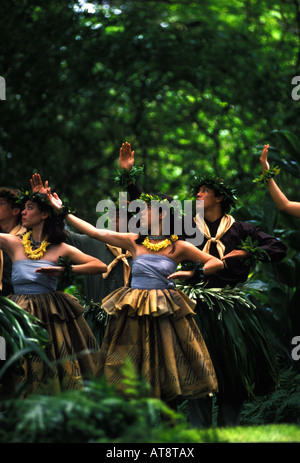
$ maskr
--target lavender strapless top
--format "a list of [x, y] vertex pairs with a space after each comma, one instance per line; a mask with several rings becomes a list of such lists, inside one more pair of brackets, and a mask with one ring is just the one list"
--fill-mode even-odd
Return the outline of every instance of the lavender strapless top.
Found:
[[36, 260], [38, 261], [24, 259], [24, 260], [15, 261], [12, 266], [12, 274], [11, 279], [14, 290], [14, 294], [42, 294], [56, 291], [58, 278], [46, 275], [42, 273], [37, 273], [34, 271], [38, 268], [43, 267], [56, 266], [58, 263], [46, 260]]
[[134, 259], [132, 265], [132, 278], [131, 287], [134, 289], [170, 289], [175, 287], [175, 284], [173, 280], [168, 280], [166, 277], [175, 272], [178, 264], [171, 259], [163, 255], [142, 254]]

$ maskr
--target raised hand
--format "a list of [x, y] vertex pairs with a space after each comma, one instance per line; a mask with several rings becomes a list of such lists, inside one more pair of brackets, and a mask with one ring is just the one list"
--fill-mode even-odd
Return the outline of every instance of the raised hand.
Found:
[[260, 157], [260, 161], [262, 169], [262, 173], [264, 174], [266, 170], [269, 170], [270, 168], [267, 158], [268, 150], [269, 148], [269, 144], [266, 145], [265, 144]]
[[119, 161], [119, 165], [120, 169], [122, 169], [126, 168], [127, 170], [131, 170], [134, 164], [134, 151], [131, 151], [131, 144], [127, 142], [126, 142], [124, 143], [123, 143], [120, 149]]
[[43, 183], [40, 174], [35, 173], [34, 175], [33, 173], [31, 180], [30, 178], [31, 189], [32, 187], [32, 192], [37, 192], [47, 194], [48, 185], [48, 181], [45, 181], [45, 186]]
[[55, 209], [58, 211], [60, 211], [61, 210], [63, 205], [62, 201], [54, 191], [53, 195], [51, 192], [51, 188], [49, 186], [46, 191], [48, 198], [50, 202], [54, 209]]

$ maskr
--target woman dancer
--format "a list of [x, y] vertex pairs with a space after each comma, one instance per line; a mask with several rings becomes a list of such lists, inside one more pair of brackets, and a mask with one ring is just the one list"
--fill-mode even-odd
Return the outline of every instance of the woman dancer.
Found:
[[[123, 287], [116, 290], [103, 300], [103, 307], [111, 316], [109, 320], [101, 349], [101, 374], [104, 374], [108, 382], [115, 384], [118, 389], [122, 390], [122, 368], [128, 359], [138, 373], [150, 384], [152, 396], [170, 402], [177, 398], [206, 396], [217, 391], [217, 381], [213, 365], [201, 334], [193, 318], [195, 303], [182, 292], [175, 289], [174, 278], [190, 278], [194, 271], [176, 272], [177, 265], [185, 260], [193, 261], [199, 273], [209, 274], [224, 268], [222, 261], [199, 250], [191, 244], [180, 240], [170, 231], [167, 237], [162, 235], [162, 223], [166, 212], [151, 215], [151, 195], [144, 195], [147, 206], [141, 213], [141, 225], [151, 230], [157, 227], [157, 233], [153, 235], [141, 236], [137, 233], [120, 233], [109, 230], [101, 230], [70, 214], [66, 217], [67, 222], [81, 232], [112, 245], [129, 250], [133, 258], [131, 287]], [[61, 202], [56, 194], [52, 196], [49, 190], [49, 197], [58, 210], [61, 206]]]
[[50, 344], [46, 352], [49, 360], [53, 363], [53, 367], [49, 369], [39, 358], [33, 358], [24, 363], [24, 372], [21, 376], [20, 381], [30, 380], [29, 392], [34, 392], [41, 386], [47, 384], [53, 392], [58, 392], [63, 389], [81, 388], [83, 384], [83, 377], [97, 374], [99, 366], [99, 348], [94, 337], [83, 316], [84, 310], [75, 298], [65, 293], [56, 291], [58, 276], [65, 272], [65, 268], [58, 263], [60, 257], [64, 260], [70, 260], [74, 265], [69, 270], [76, 274], [93, 274], [105, 272], [108, 268], [103, 262], [85, 254], [73, 247], [63, 242], [65, 238], [63, 221], [55, 212], [49, 203], [47, 196], [39, 193], [24, 195], [20, 200], [26, 203], [22, 214], [22, 225], [29, 230], [22, 238], [7, 234], [0, 234], [0, 247], [8, 254], [12, 261], [12, 282], [15, 292], [9, 298], [21, 307], [39, 319], [47, 330], [50, 338]]
[[[280, 189], [272, 177], [267, 179], [267, 186], [269, 190], [270, 194], [278, 209], [283, 212], [287, 213], [296, 217], [300, 219], [300, 202], [296, 202], [288, 200], [288, 199]], [[260, 157], [260, 162], [262, 169], [262, 174], [265, 175], [270, 169], [267, 157], [269, 146], [268, 143], [266, 146], [265, 144]]]

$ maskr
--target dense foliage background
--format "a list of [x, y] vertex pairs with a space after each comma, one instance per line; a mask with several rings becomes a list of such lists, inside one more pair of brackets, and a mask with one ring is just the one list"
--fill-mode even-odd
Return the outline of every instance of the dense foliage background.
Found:
[[221, 176], [237, 188], [238, 208], [233, 213], [237, 219], [251, 220], [266, 231], [285, 240], [289, 248], [288, 258], [278, 266], [265, 266], [255, 276], [268, 285], [273, 310], [278, 309], [278, 318], [286, 320], [283, 307], [296, 313], [298, 325], [291, 323], [288, 329], [300, 327], [297, 311], [300, 252], [298, 221], [277, 212], [265, 189], [259, 189], [252, 179], [260, 172], [259, 159], [260, 147], [267, 142], [271, 144], [270, 159], [281, 166], [279, 183], [289, 198], [299, 200], [300, 168], [300, 151], [298, 115], [300, 101], [292, 98], [292, 79], [300, 73], [300, 2], [296, 0], [275, 1], [271, 0], [133, 1], [52, 1], [13, 0], [0, 2], [0, 72], [6, 81], [6, 101], [0, 101], [0, 184], [27, 187], [33, 171], [39, 171], [58, 193], [67, 198], [82, 217], [96, 224], [96, 206], [99, 200], [118, 197], [118, 186], [112, 180], [122, 142], [130, 141], [135, 152], [136, 163], [145, 167], [145, 174], [141, 180], [146, 190], [170, 192], [181, 199], [189, 197], [189, 187], [193, 173], [205, 171]]
[[[292, 98], [292, 78], [299, 73], [300, 6], [297, 0], [276, 1], [270, 0], [134, 1], [97, 1], [84, 4], [80, 1], [60, 1], [4, 0], [1, 4], [0, 73], [6, 80], [6, 101], [1, 101], [0, 183], [27, 186], [33, 170], [38, 170], [62, 194], [68, 196], [85, 217], [95, 220], [96, 203], [101, 199], [117, 195], [117, 188], [112, 189], [111, 176], [122, 142], [130, 141], [136, 154], [136, 162], [145, 165], [146, 173], [143, 183], [146, 189], [151, 187], [185, 196], [193, 172], [205, 170], [228, 178], [236, 186], [242, 202], [257, 204], [260, 197], [252, 183], [254, 172], [259, 170], [256, 146], [271, 141], [271, 130], [286, 129], [298, 134], [297, 112], [300, 104]], [[288, 193], [298, 192], [296, 182], [289, 182]]]
[[282, 239], [288, 245], [288, 256], [281, 264], [257, 265], [250, 280], [264, 290], [261, 300], [275, 344], [287, 365], [299, 370], [300, 362], [292, 361], [290, 354], [292, 336], [300, 336], [300, 243], [299, 220], [278, 212], [265, 189], [259, 189], [252, 179], [260, 173], [259, 154], [263, 144], [271, 143], [270, 160], [282, 169], [277, 181], [290, 199], [300, 200], [300, 132], [298, 118], [300, 101], [292, 98], [292, 78], [300, 74], [300, 0], [250, 0], [112, 1], [5, 0], [0, 2], [0, 74], [6, 80], [6, 101], [0, 101], [0, 185], [28, 188], [31, 174], [37, 170], [60, 195], [68, 199], [81, 216], [96, 224], [96, 205], [99, 200], [118, 197], [118, 186], [112, 182], [113, 170], [118, 164], [119, 149], [123, 141], [131, 142], [137, 165], [145, 165], [145, 174], [141, 180], [145, 189], [172, 193], [181, 199], [189, 197], [189, 184], [194, 173], [203, 171], [221, 176], [237, 189], [238, 207], [232, 214], [238, 219], [251, 221], [269, 233]]

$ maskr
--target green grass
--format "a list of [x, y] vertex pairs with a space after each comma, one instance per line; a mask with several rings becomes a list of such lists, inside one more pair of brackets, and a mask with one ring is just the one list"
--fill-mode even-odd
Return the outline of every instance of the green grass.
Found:
[[198, 431], [199, 441], [197, 442], [222, 443], [291, 443], [300, 442], [300, 426], [291, 424], [269, 424], [271, 425], [237, 427], [231, 428], [214, 428], [207, 430]]
[[[24, 400], [17, 397], [7, 400], [0, 400], [0, 443], [96, 443], [115, 444], [132, 443], [136, 444], [145, 443], [179, 444], [186, 443], [292, 443], [300, 442], [299, 399], [298, 382], [291, 388], [291, 381], [296, 379], [291, 373], [285, 375], [285, 388], [254, 404], [245, 411], [242, 426], [229, 428], [220, 428], [215, 426], [209, 429], [190, 428], [184, 413], [177, 413], [159, 400], [149, 397], [149, 388], [147, 384], [137, 379], [129, 367], [126, 372], [126, 395], [120, 395], [103, 380], [92, 380], [86, 383], [83, 390], [67, 391], [53, 395], [46, 391], [38, 395], [27, 396]], [[285, 395], [289, 399], [284, 402]], [[260, 422], [264, 417], [265, 423]]]

